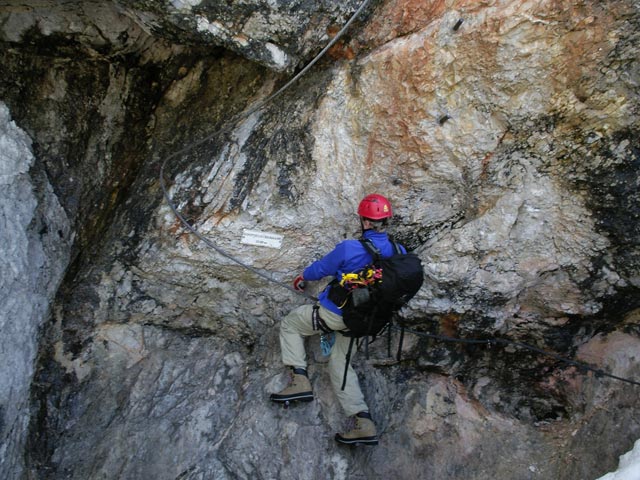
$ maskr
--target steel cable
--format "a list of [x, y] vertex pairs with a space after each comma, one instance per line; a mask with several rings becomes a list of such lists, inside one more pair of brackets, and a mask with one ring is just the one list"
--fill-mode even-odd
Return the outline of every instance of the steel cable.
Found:
[[[208, 246], [223, 256], [264, 279], [305, 297], [315, 302], [317, 298], [303, 291], [296, 290], [291, 286], [275, 279], [270, 275], [242, 261], [230, 254], [200, 233], [194, 226], [187, 221], [174, 204], [168, 192], [164, 177], [164, 170], [168, 161], [186, 153], [191, 150], [230, 130], [239, 122], [247, 118], [284, 93], [288, 88], [302, 77], [314, 64], [318, 62], [335, 43], [339, 40], [368, 4], [371, 0], [364, 0], [338, 33], [328, 43], [306, 66], [277, 91], [258, 103], [248, 110], [232, 118], [225, 127], [197, 141], [193, 142], [165, 157], [161, 165], [159, 176], [160, 185], [168, 205], [174, 214], [187, 229]], [[538, 353], [584, 370], [592, 371], [598, 376], [604, 376], [627, 383], [640, 386], [640, 382], [610, 374], [602, 370], [581, 362], [575, 361], [530, 345], [500, 338], [478, 339], [466, 339], [426, 333], [393, 325], [392, 329], [400, 329], [404, 332], [441, 341], [469, 344], [483, 344], [487, 345], [498, 344], [515, 346]]]
[[442, 335], [426, 333], [400, 326], [394, 325], [393, 329], [401, 332], [401, 334], [410, 333], [421, 337], [428, 338], [440, 341], [466, 344], [485, 345], [489, 345], [501, 344], [507, 346], [514, 346], [535, 352], [541, 355], [547, 356], [559, 361], [576, 367], [580, 369], [594, 372], [598, 376], [604, 376], [634, 385], [640, 386], [640, 382], [611, 374], [603, 370], [582, 362], [579, 362], [525, 343], [495, 337], [486, 339], [464, 338], [459, 338]]
[[253, 114], [278, 97], [305, 74], [314, 64], [318, 62], [335, 43], [339, 40], [368, 4], [370, 0], [364, 0], [342, 28], [314, 58], [299, 72], [284, 85], [274, 93], [258, 103], [248, 110], [232, 118], [225, 127], [197, 141], [193, 142], [165, 157], [161, 165], [159, 176], [160, 185], [168, 205], [174, 214], [187, 229], [208, 246], [224, 257], [251, 271], [260, 277], [296, 293], [304, 296], [313, 301], [317, 301], [317, 298], [305, 292], [297, 290], [289, 285], [275, 279], [270, 275], [261, 271], [230, 254], [200, 233], [178, 210], [168, 192], [164, 176], [164, 170], [167, 162], [203, 144], [217, 136], [228, 131], [239, 122]]

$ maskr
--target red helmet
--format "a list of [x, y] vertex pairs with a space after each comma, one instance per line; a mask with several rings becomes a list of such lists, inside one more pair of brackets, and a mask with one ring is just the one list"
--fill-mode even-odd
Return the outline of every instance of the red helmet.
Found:
[[371, 194], [364, 197], [360, 203], [357, 212], [359, 216], [374, 220], [380, 220], [392, 217], [392, 210], [390, 202], [383, 196], [378, 194]]

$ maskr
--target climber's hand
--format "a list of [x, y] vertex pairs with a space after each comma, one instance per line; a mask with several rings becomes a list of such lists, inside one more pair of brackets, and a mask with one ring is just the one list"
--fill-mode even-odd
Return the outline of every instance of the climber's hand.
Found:
[[306, 284], [302, 275], [298, 275], [294, 280], [293, 283], [293, 287], [296, 291], [300, 291], [301, 292], [305, 290]]

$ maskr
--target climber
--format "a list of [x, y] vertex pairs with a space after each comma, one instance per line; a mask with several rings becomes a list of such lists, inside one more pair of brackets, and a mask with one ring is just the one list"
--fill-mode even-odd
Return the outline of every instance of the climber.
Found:
[[[330, 378], [333, 388], [346, 415], [354, 418], [354, 427], [343, 434], [335, 434], [335, 441], [344, 444], [378, 445], [378, 440], [376, 428], [352, 367], [346, 365], [348, 361], [346, 354], [349, 347], [350, 338], [339, 333], [348, 329], [343, 322], [340, 308], [330, 300], [331, 284], [321, 292], [317, 305], [303, 305], [295, 309], [282, 319], [280, 330], [280, 342], [283, 363], [291, 369], [291, 382], [285, 389], [270, 396], [271, 400], [278, 403], [309, 402], [314, 398], [307, 372], [306, 354], [303, 337], [335, 332], [335, 342], [331, 349], [329, 363]], [[306, 281], [317, 281], [329, 276], [340, 278], [342, 274], [359, 270], [372, 262], [372, 256], [359, 240], [345, 240], [335, 246], [331, 252], [305, 269], [294, 281], [294, 289], [303, 291]], [[394, 247], [385, 230], [392, 213], [390, 202], [383, 195], [371, 194], [363, 198], [357, 209], [364, 239], [370, 239], [383, 257], [390, 257], [394, 252]], [[345, 368], [348, 368], [344, 389], [342, 385]], [[406, 253], [406, 248], [398, 246], [402, 253]]]

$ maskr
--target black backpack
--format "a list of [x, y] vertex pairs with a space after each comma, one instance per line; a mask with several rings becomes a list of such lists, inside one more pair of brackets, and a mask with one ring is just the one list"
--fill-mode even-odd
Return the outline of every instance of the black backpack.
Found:
[[344, 275], [342, 279], [336, 279], [332, 282], [329, 297], [342, 311], [343, 320], [349, 331], [339, 332], [351, 338], [345, 369], [345, 373], [342, 389], [344, 387], [353, 344], [356, 338], [366, 337], [367, 347], [369, 337], [375, 338], [391, 321], [393, 314], [410, 300], [422, 286], [424, 273], [420, 258], [412, 253], [403, 254], [399, 246], [393, 242], [395, 253], [390, 257], [382, 258], [380, 252], [370, 240], [362, 238], [361, 242], [373, 258], [373, 262], [357, 272]]

